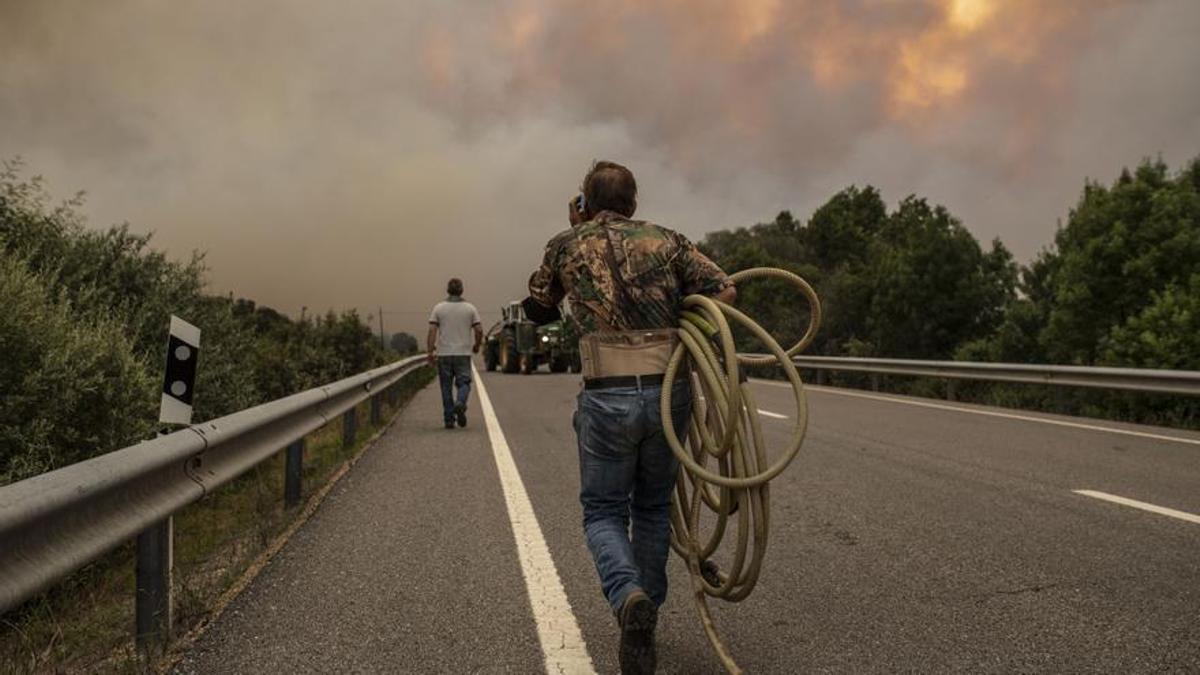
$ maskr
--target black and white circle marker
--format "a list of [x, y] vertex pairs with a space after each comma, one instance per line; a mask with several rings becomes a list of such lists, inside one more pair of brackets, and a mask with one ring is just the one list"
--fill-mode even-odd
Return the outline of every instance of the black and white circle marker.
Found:
[[192, 406], [200, 339], [200, 329], [176, 317], [171, 315], [167, 352], [166, 369], [161, 399], [159, 422], [167, 423], [190, 424], [193, 410]]

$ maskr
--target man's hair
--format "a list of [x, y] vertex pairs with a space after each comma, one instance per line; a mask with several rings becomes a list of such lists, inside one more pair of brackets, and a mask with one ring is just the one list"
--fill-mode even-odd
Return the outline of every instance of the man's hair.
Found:
[[462, 280], [458, 278], [451, 278], [447, 284], [447, 294], [454, 296], [462, 296], [464, 288]]
[[608, 209], [630, 218], [636, 209], [637, 203], [637, 185], [632, 172], [624, 166], [611, 161], [595, 161], [584, 178], [580, 189], [585, 199], [587, 212], [592, 215]]

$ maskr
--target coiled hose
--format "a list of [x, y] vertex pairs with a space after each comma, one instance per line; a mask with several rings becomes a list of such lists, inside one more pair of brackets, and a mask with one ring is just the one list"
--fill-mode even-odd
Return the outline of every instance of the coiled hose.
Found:
[[[758, 580], [769, 537], [769, 481], [782, 472], [798, 454], [807, 430], [808, 412], [803, 384], [791, 358], [810, 345], [820, 324], [821, 310], [817, 294], [803, 278], [781, 269], [755, 268], [730, 275], [736, 285], [756, 279], [778, 279], [794, 285], [810, 304], [809, 326], [801, 339], [787, 351], [757, 323], [731, 305], [695, 294], [684, 299], [679, 331], [680, 342], [669, 361], [662, 388], [661, 411], [666, 439], [681, 464], [671, 511], [672, 548], [685, 560], [689, 568], [694, 602], [706, 633], [720, 661], [730, 673], [742, 673], [718, 635], [707, 603], [708, 596], [736, 603], [748, 597]], [[753, 392], [741, 376], [741, 366], [777, 366], [782, 367], [795, 395], [795, 424], [787, 444], [777, 453], [767, 453]], [[680, 375], [692, 379], [693, 408], [685, 446], [670, 424], [672, 384]], [[744, 327], [766, 347], [768, 354], [756, 356], [737, 354], [729, 319]], [[722, 570], [712, 560], [733, 523], [735, 527], [733, 555], [721, 555], [726, 564]], [[713, 514], [704, 524], [712, 529], [706, 538], [702, 535], [700, 521], [702, 506]]]

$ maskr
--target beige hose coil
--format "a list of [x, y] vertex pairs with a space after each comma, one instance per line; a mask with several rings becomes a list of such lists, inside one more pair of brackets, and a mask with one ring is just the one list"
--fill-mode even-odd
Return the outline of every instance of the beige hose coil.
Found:
[[[820, 324], [821, 310], [817, 294], [804, 279], [783, 269], [754, 268], [731, 275], [734, 284], [765, 278], [782, 280], [795, 285], [810, 305], [810, 318], [806, 334], [786, 352], [760, 325], [730, 305], [697, 294], [686, 298], [679, 330], [680, 342], [669, 362], [662, 389], [661, 408], [665, 436], [681, 465], [671, 511], [672, 547], [688, 564], [695, 604], [706, 633], [720, 661], [730, 673], [742, 673], [717, 634], [706, 600], [709, 596], [736, 603], [748, 597], [758, 581], [769, 536], [769, 481], [783, 471], [798, 454], [807, 430], [808, 414], [804, 387], [791, 358], [810, 345]], [[777, 453], [767, 453], [755, 399], [748, 383], [740, 381], [739, 366], [766, 366], [779, 364], [793, 390], [795, 401], [795, 424], [786, 446]], [[693, 406], [686, 447], [671, 426], [671, 393], [673, 383], [679, 375], [692, 379]], [[737, 354], [729, 319], [746, 328], [766, 347], [768, 354], [760, 357]], [[719, 570], [709, 558], [720, 548], [731, 523], [735, 525], [731, 557], [723, 554], [724, 568]], [[701, 506], [714, 513], [715, 520], [706, 539], [700, 532]]]

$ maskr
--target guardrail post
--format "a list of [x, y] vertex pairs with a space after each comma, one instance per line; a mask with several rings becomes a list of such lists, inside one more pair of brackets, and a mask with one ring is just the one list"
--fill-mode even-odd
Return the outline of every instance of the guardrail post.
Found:
[[285, 507], [290, 508], [300, 503], [302, 491], [303, 454], [305, 442], [302, 438], [287, 446], [285, 464], [285, 487], [284, 491]]
[[824, 369], [816, 369], [815, 380], [817, 385], [820, 386], [824, 384]]
[[382, 402], [379, 393], [370, 398], [370, 423], [373, 425], [377, 425], [381, 423], [382, 419]]
[[343, 436], [342, 441], [343, 448], [348, 448], [354, 445], [357, 433], [357, 423], [356, 408], [352, 407], [343, 414], [342, 421]]
[[172, 612], [173, 521], [171, 516], [145, 530], [136, 537], [135, 641], [138, 649], [143, 655], [156, 656], [162, 653], [171, 638]]
[[952, 379], [948, 379], [946, 387], [946, 399], [949, 401], [956, 401], [956, 380]]
[[880, 390], [880, 377], [878, 373], [871, 373], [870, 379], [872, 391], [877, 392]]

